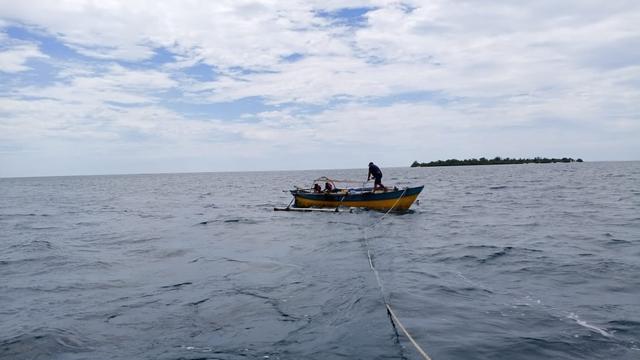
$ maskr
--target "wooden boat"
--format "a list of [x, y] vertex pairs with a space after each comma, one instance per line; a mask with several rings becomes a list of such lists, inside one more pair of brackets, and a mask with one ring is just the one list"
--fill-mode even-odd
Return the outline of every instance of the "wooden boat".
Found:
[[[313, 188], [307, 189], [298, 188], [290, 191], [294, 198], [294, 206], [297, 208], [332, 208], [336, 209], [339, 207], [359, 207], [380, 210], [384, 210], [405, 211], [409, 209], [425, 186], [399, 188], [395, 187], [391, 188], [374, 190], [370, 187], [352, 188], [336, 188], [334, 185], [334, 189], [327, 191], [319, 191]], [[330, 180], [332, 184], [338, 181]], [[322, 178], [315, 181], [322, 180], [326, 180]]]

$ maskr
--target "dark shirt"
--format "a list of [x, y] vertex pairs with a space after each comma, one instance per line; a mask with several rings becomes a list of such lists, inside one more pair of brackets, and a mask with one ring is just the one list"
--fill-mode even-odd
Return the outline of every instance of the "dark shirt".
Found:
[[382, 173], [379, 167], [373, 164], [371, 165], [369, 165], [369, 175], [374, 177], [375, 178], [380, 178], [382, 177]]

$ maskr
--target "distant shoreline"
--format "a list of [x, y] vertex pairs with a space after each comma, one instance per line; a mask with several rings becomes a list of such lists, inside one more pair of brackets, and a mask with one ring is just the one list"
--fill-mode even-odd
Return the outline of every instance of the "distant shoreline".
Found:
[[538, 164], [551, 163], [560, 163], [583, 162], [581, 158], [576, 159], [564, 157], [562, 158], [541, 158], [539, 157], [523, 159], [525, 158], [507, 158], [496, 157], [492, 159], [482, 157], [478, 159], [468, 159], [460, 160], [456, 159], [440, 160], [425, 163], [421, 163], [415, 160], [411, 165], [411, 167], [425, 167], [448, 166], [460, 166], [483, 165], [496, 165], [519, 164], [523, 164], [534, 163]]

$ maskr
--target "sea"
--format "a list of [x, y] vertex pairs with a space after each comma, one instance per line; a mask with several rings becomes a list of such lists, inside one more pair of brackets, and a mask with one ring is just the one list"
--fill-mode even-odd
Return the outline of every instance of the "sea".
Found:
[[308, 187], [318, 177], [365, 180], [367, 169], [295, 171], [7, 178], [0, 179], [0, 359], [424, 359], [397, 324], [391, 322], [385, 304], [389, 304], [401, 324], [431, 359], [640, 359], [640, 162], [588, 162], [574, 163], [412, 168], [382, 168], [386, 186], [426, 186], [410, 212], [399, 214], [357, 209], [351, 212], [275, 212], [274, 207], [287, 207], [292, 197], [287, 191], [295, 186]]

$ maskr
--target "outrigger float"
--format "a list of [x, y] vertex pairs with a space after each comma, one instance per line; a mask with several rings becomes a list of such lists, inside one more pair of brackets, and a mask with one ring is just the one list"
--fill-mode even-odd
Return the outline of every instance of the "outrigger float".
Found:
[[[386, 211], [391, 210], [400, 212], [407, 211], [416, 200], [424, 186], [413, 187], [376, 189], [364, 186], [356, 188], [342, 188], [336, 187], [336, 183], [363, 183], [346, 180], [336, 180], [323, 177], [314, 180], [314, 186], [310, 188], [301, 188], [297, 187], [293, 190], [289, 190], [294, 198], [287, 208], [274, 208], [275, 211], [323, 211], [338, 212], [340, 208], [363, 208]], [[326, 184], [323, 191], [320, 183]]]

